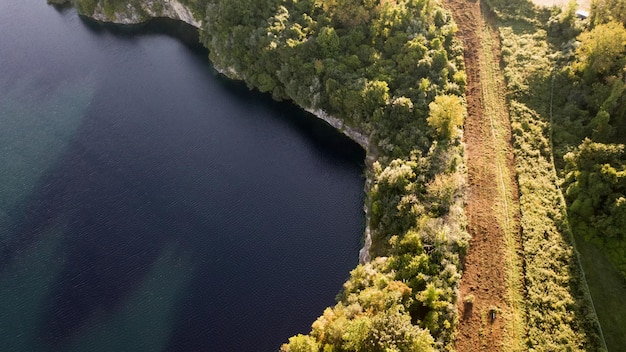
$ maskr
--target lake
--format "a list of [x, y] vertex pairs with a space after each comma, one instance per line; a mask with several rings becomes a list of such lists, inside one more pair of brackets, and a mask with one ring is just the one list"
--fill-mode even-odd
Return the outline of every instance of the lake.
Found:
[[218, 75], [207, 60], [208, 53], [197, 45], [197, 33], [185, 25], [164, 21], [133, 27], [102, 25], [78, 17], [73, 9], [58, 10], [41, 0], [1, 0], [0, 5], [0, 263], [0, 344], [2, 351], [274, 351], [293, 334], [309, 332], [311, 324], [333, 300], [358, 260], [364, 226], [363, 201], [363, 150], [329, 126], [289, 104], [277, 102]]

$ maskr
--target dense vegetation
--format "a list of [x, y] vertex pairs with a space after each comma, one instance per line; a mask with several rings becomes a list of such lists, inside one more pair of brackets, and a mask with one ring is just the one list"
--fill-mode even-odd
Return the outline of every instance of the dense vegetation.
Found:
[[[468, 242], [462, 209], [463, 161], [460, 130], [465, 114], [464, 92], [465, 78], [460, 45], [454, 37], [456, 27], [449, 14], [433, 0], [324, 0], [186, 0], [195, 4], [194, 12], [206, 5], [204, 26], [201, 30], [201, 40], [210, 50], [210, 57], [216, 67], [230, 77], [244, 80], [248, 86], [271, 94], [276, 99], [293, 101], [301, 107], [328, 113], [369, 136], [369, 155], [378, 161], [368, 164], [368, 224], [373, 241], [370, 253], [373, 259], [353, 270], [335, 306], [326, 310], [313, 324], [311, 334], [294, 336], [281, 348], [286, 351], [412, 351], [451, 350], [457, 319], [456, 306], [460, 261]], [[136, 0], [74, 0], [79, 12], [90, 15], [95, 11], [118, 12]]]
[[[625, 181], [626, 161], [623, 151], [623, 144], [626, 140], [626, 30], [625, 1], [597, 1], [592, 8], [592, 20], [576, 38], [580, 44], [573, 53], [572, 59], [565, 61], [560, 69], [558, 79], [567, 85], [566, 97], [559, 95], [555, 101], [564, 108], [555, 115], [555, 143], [558, 151], [564, 154], [564, 170], [566, 193], [572, 225], [586, 240], [594, 241], [605, 248], [611, 261], [626, 275], [626, 197]], [[578, 125], [579, 129], [565, 133], [574, 124]], [[571, 27], [577, 28], [574, 22]]]
[[[528, 2], [513, 5], [494, 0], [490, 4], [497, 16], [508, 88], [521, 194], [522, 218], [530, 340], [542, 340], [563, 348], [595, 350], [602, 348], [602, 341], [595, 334], [594, 323], [583, 273], [576, 261], [572, 230], [580, 238], [603, 244], [616, 265], [622, 265], [626, 259], [622, 249], [625, 229], [623, 211], [623, 146], [618, 144], [623, 138], [620, 129], [624, 120], [624, 61], [625, 46], [623, 22], [616, 22], [623, 13], [624, 1], [599, 1], [593, 2], [590, 20], [584, 21], [575, 16], [576, 6], [574, 1], [565, 9], [538, 9]], [[561, 195], [561, 184], [565, 190], [566, 204]], [[606, 327], [621, 335], [619, 327]], [[544, 333], [555, 328], [559, 332], [552, 335]], [[546, 307], [554, 310], [546, 315]], [[563, 329], [563, 325], [568, 325], [573, 329]]]
[[[592, 2], [591, 17], [583, 22], [575, 16], [575, 2], [563, 11], [556, 10], [520, 15], [518, 10], [517, 16], [526, 19], [526, 28], [503, 32], [504, 60], [509, 64], [523, 66], [526, 72], [522, 74], [510, 67], [508, 75], [510, 87], [515, 96], [523, 96], [526, 104], [546, 118], [553, 137], [546, 150], [553, 148], [557, 170], [563, 179], [570, 224], [577, 234], [606, 248], [613, 263], [626, 273], [626, 236], [624, 198], [625, 194], [623, 177], [626, 164], [622, 144], [626, 136], [624, 129], [626, 125], [626, 55], [625, 2], [620, 0], [600, 0]], [[532, 33], [519, 34], [528, 28], [532, 28]]]
[[211, 61], [228, 75], [245, 80], [250, 86], [271, 94], [277, 99], [290, 99], [302, 107], [321, 109], [372, 135], [383, 156], [406, 158], [414, 148], [427, 149], [432, 141], [425, 118], [428, 105], [436, 95], [451, 94], [460, 96], [463, 92], [465, 78], [462, 70], [461, 49], [453, 37], [456, 28], [448, 14], [429, 0], [373, 1], [340, 0], [334, 1], [220, 1], [209, 4], [205, 29], [201, 39], [211, 50]]
[[526, 72], [522, 74], [509, 68], [509, 81], [511, 89], [517, 96], [525, 96], [526, 103], [543, 116], [550, 119], [548, 128], [552, 128], [555, 163], [559, 174], [564, 180], [564, 188], [568, 206], [569, 221], [575, 233], [604, 247], [615, 265], [626, 275], [626, 218], [624, 172], [626, 168], [626, 158], [623, 153], [626, 122], [626, 17], [626, 2], [622, 0], [599, 0], [592, 2], [591, 17], [583, 22], [575, 16], [575, 2], [568, 9], [551, 13], [546, 9], [541, 15], [532, 13], [518, 16], [527, 16], [526, 29], [533, 27], [532, 34], [523, 35], [514, 32], [504, 32], [504, 58], [507, 63], [523, 66]]

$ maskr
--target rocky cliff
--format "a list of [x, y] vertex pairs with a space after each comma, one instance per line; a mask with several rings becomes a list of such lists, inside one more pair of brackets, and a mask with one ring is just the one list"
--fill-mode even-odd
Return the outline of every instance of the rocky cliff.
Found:
[[[185, 22], [197, 28], [201, 28], [203, 14], [194, 14], [194, 12], [182, 2], [178, 0], [160, 0], [126, 1], [119, 4], [102, 0], [67, 0], [75, 6], [82, 15], [87, 16], [99, 21], [123, 24], [135, 24], [144, 22], [154, 18], [168, 18]], [[49, 0], [49, 2], [59, 3], [59, 0]]]

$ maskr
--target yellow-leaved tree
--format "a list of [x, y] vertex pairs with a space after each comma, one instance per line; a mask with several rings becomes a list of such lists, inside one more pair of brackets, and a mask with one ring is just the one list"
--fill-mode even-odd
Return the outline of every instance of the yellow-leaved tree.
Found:
[[429, 104], [429, 115], [427, 119], [428, 124], [437, 131], [438, 137], [441, 139], [453, 139], [458, 137], [460, 132], [460, 128], [463, 124], [466, 113], [465, 107], [461, 98], [455, 95], [440, 95], [435, 97], [435, 100]]

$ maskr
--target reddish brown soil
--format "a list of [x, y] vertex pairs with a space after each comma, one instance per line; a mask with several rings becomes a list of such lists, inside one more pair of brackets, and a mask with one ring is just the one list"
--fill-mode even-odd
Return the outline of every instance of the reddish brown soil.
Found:
[[[504, 95], [505, 89], [502, 83], [496, 84], [498, 102], [497, 106], [485, 106], [484, 83], [486, 79], [486, 73], [481, 71], [481, 60], [487, 60], [481, 50], [481, 36], [486, 26], [479, 1], [465, 0], [444, 0], [444, 5], [451, 11], [459, 29], [458, 37], [463, 41], [467, 78], [467, 93], [468, 115], [465, 123], [464, 138], [466, 148], [468, 175], [468, 187], [466, 211], [468, 219], [468, 230], [472, 237], [464, 265], [464, 270], [460, 285], [459, 316], [459, 332], [455, 344], [458, 352], [489, 351], [503, 351], [504, 345], [511, 342], [511, 336], [506, 327], [511, 316], [510, 299], [507, 287], [506, 254], [505, 235], [501, 222], [505, 215], [505, 208], [519, 208], [516, 204], [506, 205], [502, 192], [502, 180], [501, 171], [496, 164], [498, 148], [502, 149], [503, 142], [497, 142], [492, 128], [493, 121], [507, 131], [503, 137], [507, 155], [504, 167], [508, 169], [508, 174], [515, 175], [513, 155], [510, 143], [510, 127]], [[511, 176], [509, 196], [517, 204], [517, 184], [514, 176]], [[463, 301], [470, 294], [474, 296], [473, 303], [469, 304]], [[490, 309], [497, 307], [495, 321], [491, 319]], [[511, 220], [517, 223], [515, 214]], [[493, 52], [499, 51], [497, 46]]]

